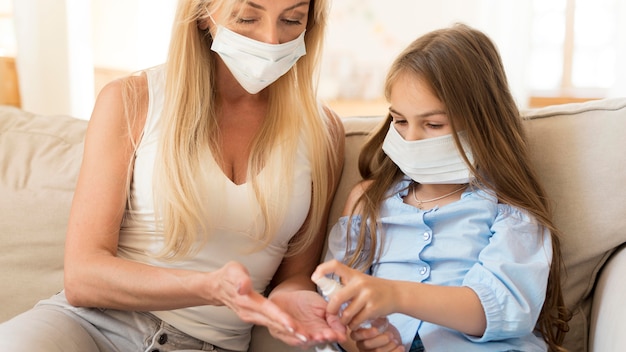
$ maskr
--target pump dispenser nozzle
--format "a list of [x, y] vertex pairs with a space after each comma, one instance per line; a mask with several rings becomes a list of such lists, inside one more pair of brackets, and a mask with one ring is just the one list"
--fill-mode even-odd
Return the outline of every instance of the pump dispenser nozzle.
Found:
[[321, 291], [322, 295], [327, 298], [329, 298], [338, 290], [343, 286], [337, 281], [324, 276], [323, 276], [318, 279], [315, 282]]

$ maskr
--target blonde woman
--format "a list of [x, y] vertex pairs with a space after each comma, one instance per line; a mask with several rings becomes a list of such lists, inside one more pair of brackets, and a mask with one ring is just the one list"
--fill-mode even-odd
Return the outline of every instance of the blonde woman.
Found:
[[[350, 302], [342, 313], [341, 321], [353, 329], [350, 342], [343, 345], [349, 351], [469, 351], [560, 351], [570, 315], [563, 302], [560, 283], [561, 254], [559, 243], [560, 232], [552, 222], [550, 204], [530, 162], [520, 115], [508, 88], [505, 72], [497, 48], [485, 34], [464, 24], [430, 32], [411, 43], [393, 63], [386, 80], [385, 93], [390, 105], [387, 117], [363, 148], [358, 165], [364, 180], [354, 188], [345, 206], [344, 215], [330, 233], [328, 262], [321, 264], [311, 278], [335, 273], [345, 286], [329, 300], [328, 312], [335, 315], [343, 302]], [[390, 325], [385, 328], [358, 329], [360, 323], [387, 316]]]
[[84, 156], [70, 216], [66, 242], [64, 291], [0, 326], [3, 351], [114, 351], [193, 350], [247, 351], [252, 324], [267, 326], [272, 335], [291, 345], [308, 346], [320, 341], [346, 338], [342, 327], [331, 327], [324, 316], [325, 301], [316, 294], [309, 277], [319, 260], [324, 241], [327, 212], [339, 178], [343, 152], [343, 131], [340, 120], [316, 101], [315, 78], [327, 17], [327, 0], [179, 0], [167, 63], [109, 84], [99, 94], [87, 132]]

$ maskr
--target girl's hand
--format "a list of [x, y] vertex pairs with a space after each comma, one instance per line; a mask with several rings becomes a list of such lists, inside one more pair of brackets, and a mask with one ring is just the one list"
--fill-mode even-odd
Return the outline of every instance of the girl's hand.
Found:
[[328, 303], [327, 310], [328, 314], [335, 315], [339, 314], [340, 306], [348, 301], [348, 304], [341, 314], [340, 321], [354, 330], [358, 329], [361, 323], [381, 317], [384, 317], [396, 311], [395, 304], [396, 300], [393, 280], [387, 280], [371, 276], [349, 267], [335, 260], [333, 260], [320, 264], [312, 275], [312, 280], [331, 273], [341, 278], [341, 282], [344, 287], [335, 293], [330, 299]]
[[387, 318], [383, 317], [372, 321], [372, 328], [362, 328], [352, 331], [350, 335], [351, 339], [354, 340], [360, 352], [404, 352], [405, 349], [401, 341], [401, 337], [397, 329], [388, 322]]
[[[298, 345], [307, 348], [321, 343], [330, 342], [342, 342], [346, 340], [346, 331], [345, 326], [340, 323], [337, 315], [328, 315], [326, 311], [327, 302], [317, 293], [313, 291], [303, 290], [296, 290], [294, 291], [283, 291], [273, 292], [270, 296], [270, 300], [289, 314], [295, 321], [297, 325], [295, 332], [296, 336], [300, 338]], [[280, 333], [280, 331], [273, 331], [270, 328], [270, 333], [275, 337], [287, 342]]]

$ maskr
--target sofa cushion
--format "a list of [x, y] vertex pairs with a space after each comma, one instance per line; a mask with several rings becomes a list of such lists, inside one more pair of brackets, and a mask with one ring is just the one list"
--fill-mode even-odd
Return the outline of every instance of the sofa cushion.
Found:
[[598, 273], [608, 258], [619, 245], [626, 242], [626, 99], [609, 99], [583, 103], [554, 106], [525, 113], [530, 120], [526, 125], [534, 163], [549, 196], [553, 200], [555, 221], [563, 233], [562, 252], [567, 271], [563, 287], [566, 304], [573, 309], [574, 317], [570, 323], [571, 331], [567, 337], [567, 346], [572, 350], [580, 350], [580, 346], [588, 346], [588, 334], [593, 289]]
[[[567, 273], [563, 283], [563, 288], [566, 304], [573, 310], [574, 316], [570, 323], [571, 330], [566, 339], [566, 346], [572, 351], [586, 351], [593, 288], [598, 272], [615, 248], [626, 241], [626, 146], [626, 99], [608, 99], [597, 101], [554, 106], [526, 111], [522, 114], [528, 119], [524, 124], [527, 131], [531, 157], [549, 196], [553, 202], [556, 223], [563, 233], [562, 250]], [[382, 121], [382, 116], [344, 118], [346, 136], [346, 156], [342, 179], [333, 204], [329, 221], [329, 228], [338, 219], [343, 209], [346, 197], [353, 185], [360, 180], [357, 164], [359, 150], [368, 133]]]
[[48, 297], [62, 289], [63, 247], [70, 205], [82, 155], [82, 144], [87, 122], [64, 116], [38, 116], [15, 108], [2, 106], [0, 110], [0, 196], [0, 282], [7, 283], [8, 289], [0, 289], [0, 300], [4, 308], [0, 310], [0, 322], [29, 308], [40, 299]]

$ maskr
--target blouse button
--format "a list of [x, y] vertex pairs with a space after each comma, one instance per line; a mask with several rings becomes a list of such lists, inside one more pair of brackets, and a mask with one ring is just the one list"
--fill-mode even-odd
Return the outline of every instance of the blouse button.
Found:
[[424, 267], [421, 267], [419, 272], [421, 276], [422, 275], [427, 275], [425, 274], [429, 271], [428, 270], [426, 266], [422, 266]]
[[424, 241], [428, 241], [429, 240], [431, 236], [430, 233], [426, 232], [423, 235], [423, 237]]

